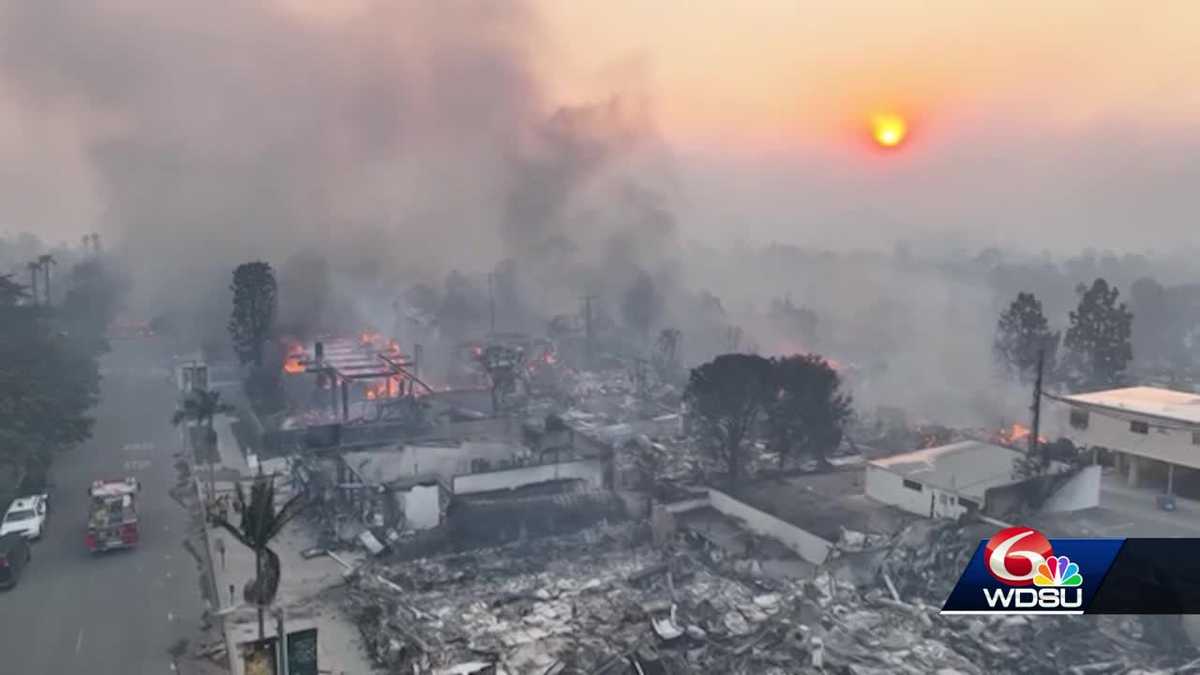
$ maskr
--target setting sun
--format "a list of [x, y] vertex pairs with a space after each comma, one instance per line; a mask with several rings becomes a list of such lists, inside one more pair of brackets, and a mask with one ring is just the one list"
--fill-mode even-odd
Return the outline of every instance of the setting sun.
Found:
[[906, 122], [899, 116], [892, 114], [882, 114], [872, 117], [872, 133], [875, 140], [879, 145], [886, 147], [895, 147], [903, 141], [907, 132]]

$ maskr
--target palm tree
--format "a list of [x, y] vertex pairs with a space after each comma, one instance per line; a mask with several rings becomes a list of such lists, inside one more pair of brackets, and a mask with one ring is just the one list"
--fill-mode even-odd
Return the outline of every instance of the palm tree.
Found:
[[213, 524], [227, 531], [238, 541], [255, 552], [256, 572], [255, 579], [245, 585], [243, 596], [246, 602], [256, 605], [258, 612], [259, 641], [264, 638], [264, 609], [273, 602], [278, 590], [281, 569], [279, 557], [269, 546], [286, 524], [301, 512], [306, 505], [303, 493], [298, 493], [290, 499], [277, 511], [274, 505], [274, 477], [260, 474], [253, 481], [248, 504], [240, 482], [236, 486], [237, 509], [241, 514], [240, 527], [234, 525], [219, 514], [211, 517]]
[[44, 292], [47, 306], [51, 306], [50, 266], [58, 264], [52, 254], [43, 254], [38, 257], [37, 262], [41, 268], [44, 276]]
[[[196, 389], [188, 393], [180, 406], [171, 417], [171, 423], [177, 427], [187, 421], [205, 427], [204, 444], [209, 466], [209, 496], [214, 498], [215, 480], [215, 465], [216, 455], [215, 431], [213, 427], [214, 419], [217, 414], [227, 414], [235, 412], [235, 407], [220, 400], [220, 392]], [[194, 439], [194, 435], [188, 437]]]

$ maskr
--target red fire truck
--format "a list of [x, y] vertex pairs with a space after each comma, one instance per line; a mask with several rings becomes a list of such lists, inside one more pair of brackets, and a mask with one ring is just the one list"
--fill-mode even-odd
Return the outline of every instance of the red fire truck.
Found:
[[134, 477], [127, 477], [121, 480], [95, 480], [89, 489], [90, 503], [90, 511], [85, 542], [89, 551], [95, 553], [116, 548], [127, 548], [136, 546], [139, 540], [138, 519], [136, 507], [136, 496], [141, 486]]

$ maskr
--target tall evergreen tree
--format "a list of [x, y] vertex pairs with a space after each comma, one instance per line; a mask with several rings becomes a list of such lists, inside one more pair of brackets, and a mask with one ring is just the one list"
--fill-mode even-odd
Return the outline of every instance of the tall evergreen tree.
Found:
[[1051, 332], [1040, 301], [1031, 293], [1021, 292], [1000, 317], [997, 326], [994, 347], [996, 358], [1009, 372], [1025, 382], [1032, 381], [1037, 367], [1039, 352], [1044, 350], [1046, 363], [1053, 363], [1060, 339], [1060, 333]]
[[1095, 280], [1090, 287], [1079, 285], [1076, 292], [1080, 297], [1078, 308], [1069, 314], [1070, 325], [1063, 340], [1068, 352], [1069, 377], [1077, 387], [1093, 388], [1119, 386], [1126, 368], [1133, 356], [1131, 341], [1133, 315], [1123, 302], [1118, 302], [1119, 291], [1101, 278]]
[[264, 346], [272, 331], [277, 305], [277, 287], [274, 272], [268, 263], [261, 261], [239, 264], [234, 273], [231, 289], [233, 293], [233, 310], [228, 326], [237, 355], [243, 364], [252, 363], [257, 367], [262, 367]]

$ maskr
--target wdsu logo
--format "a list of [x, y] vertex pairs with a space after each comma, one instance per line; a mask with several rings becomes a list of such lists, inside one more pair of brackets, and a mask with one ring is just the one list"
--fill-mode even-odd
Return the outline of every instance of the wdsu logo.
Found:
[[981, 588], [988, 607], [992, 609], [1083, 609], [1082, 577], [1079, 565], [1065, 556], [1055, 556], [1050, 541], [1038, 531], [1028, 527], [1011, 527], [1000, 531], [985, 544], [987, 571], [1003, 585], [998, 588]]
[[1032, 527], [1019, 526], [1003, 529], [979, 545], [943, 608], [943, 613], [1028, 614], [1083, 614], [1099, 584], [1122, 544], [1121, 539], [1049, 539]]

